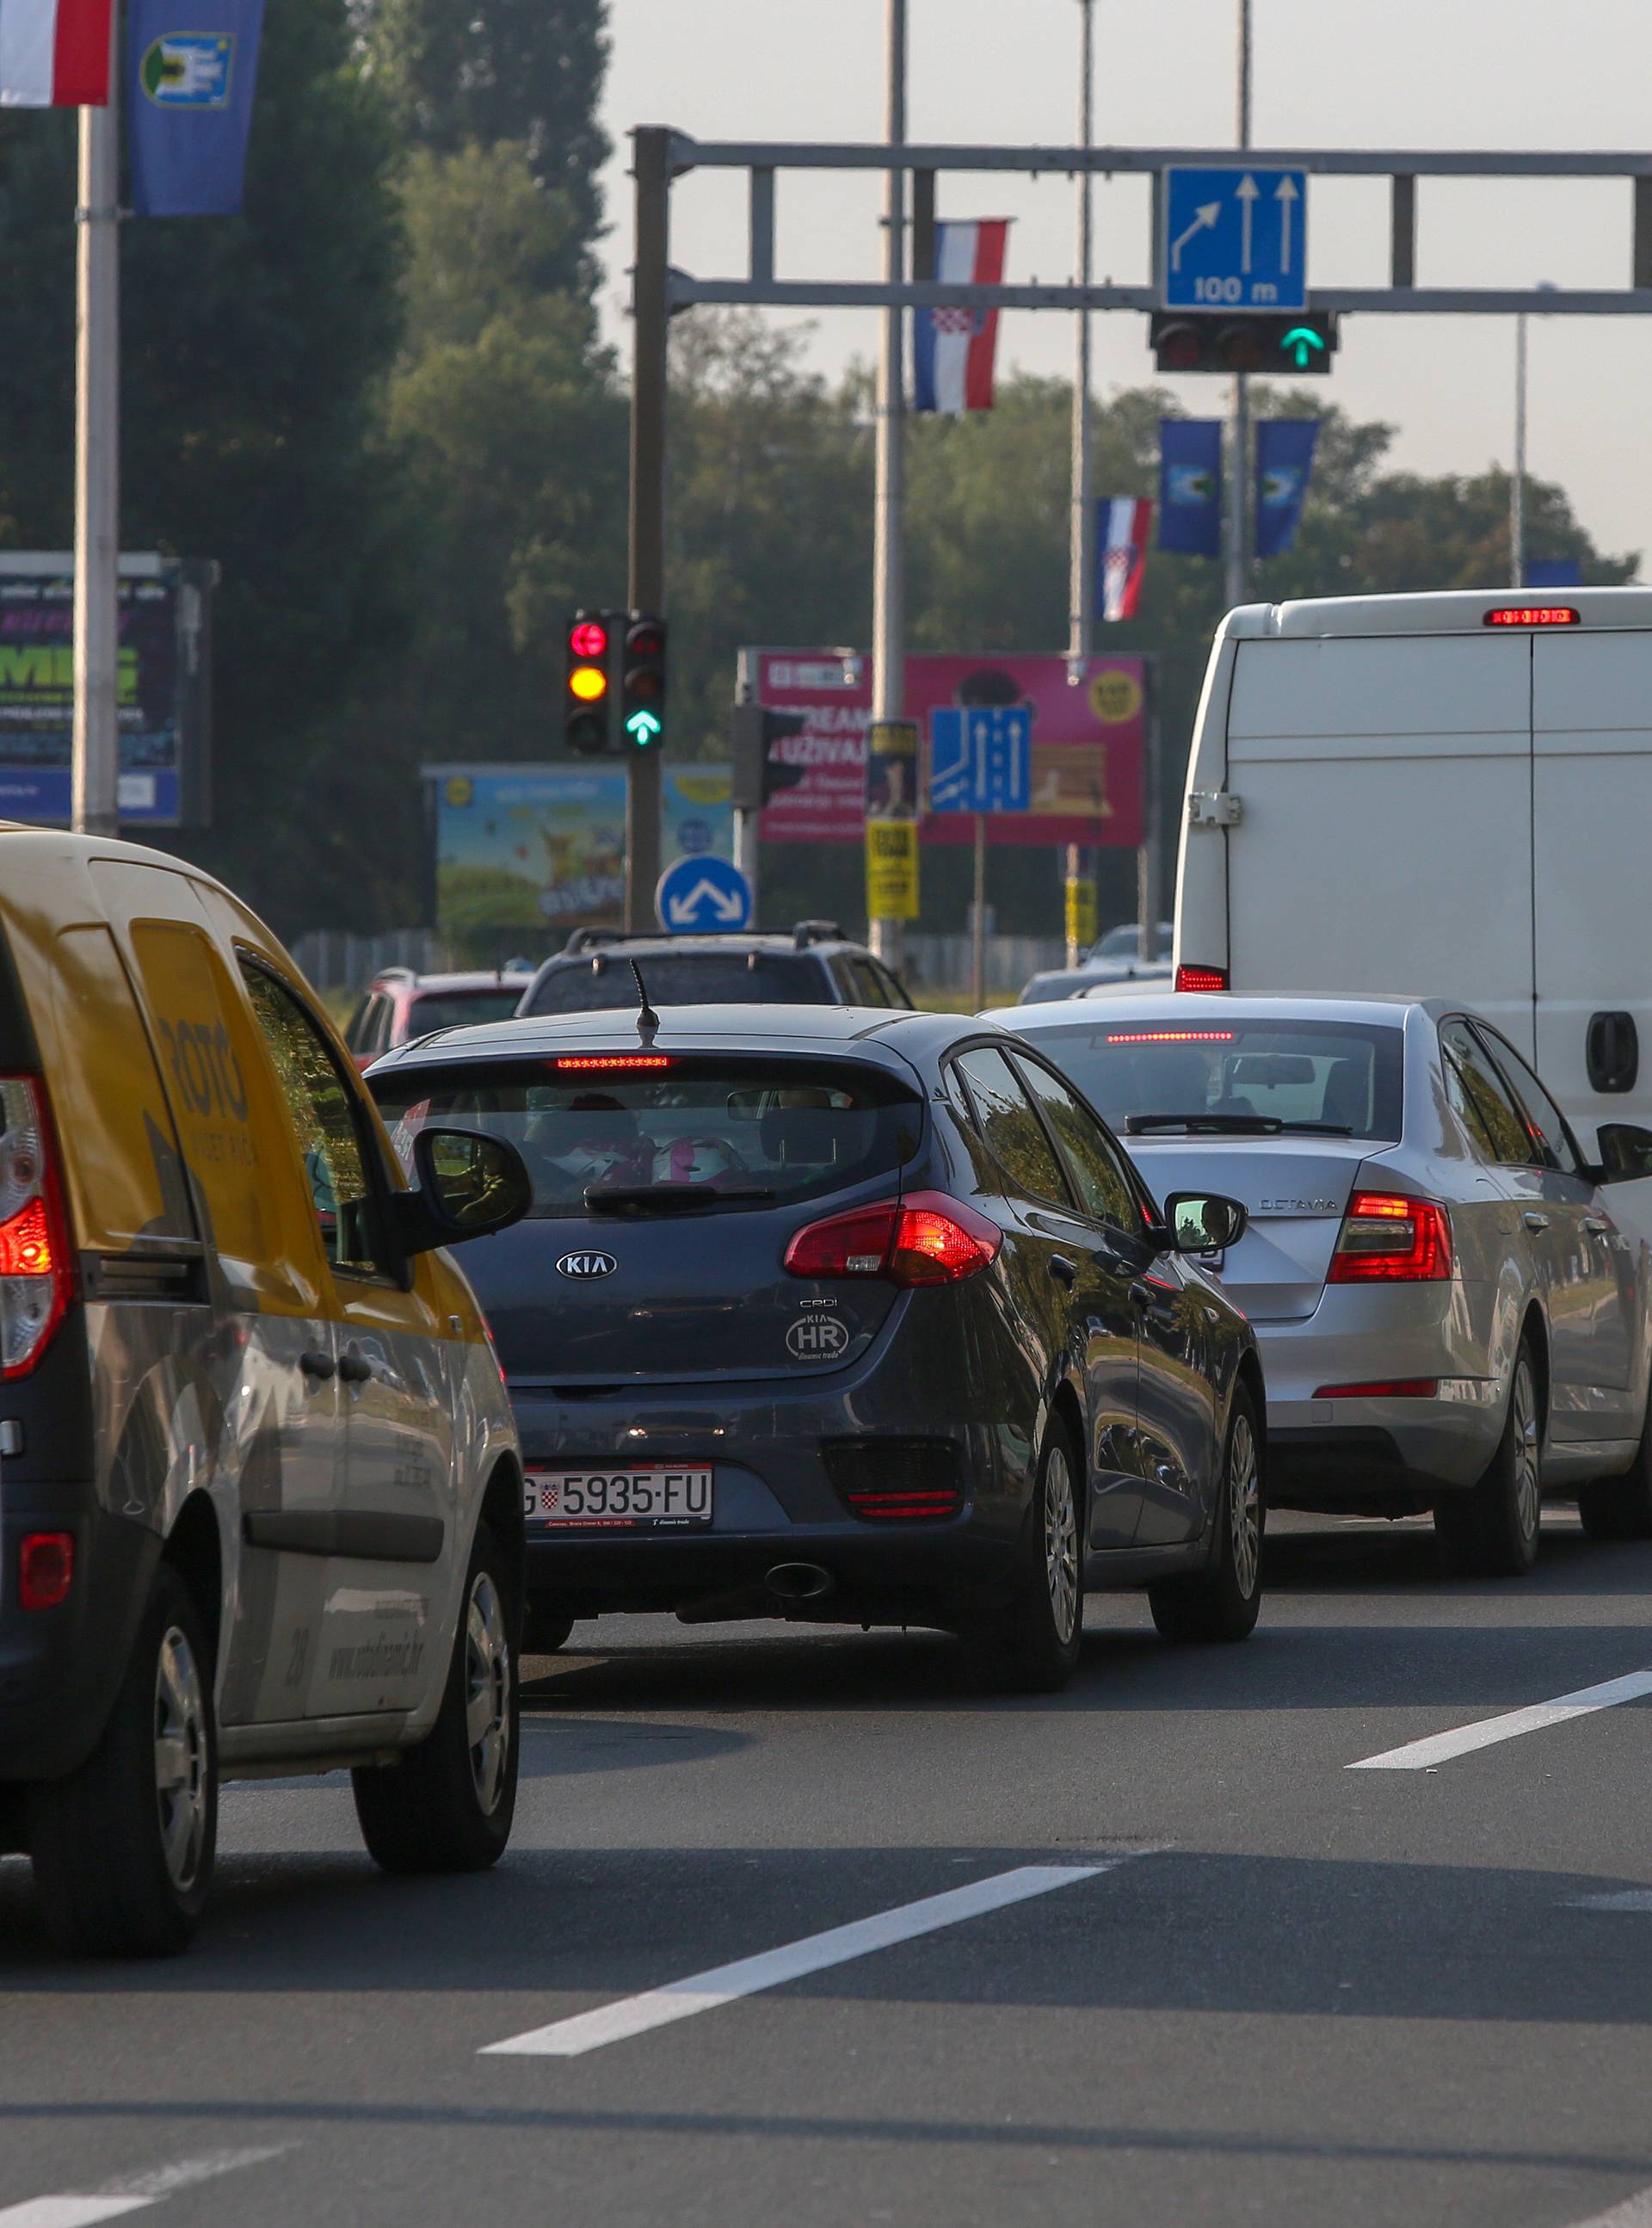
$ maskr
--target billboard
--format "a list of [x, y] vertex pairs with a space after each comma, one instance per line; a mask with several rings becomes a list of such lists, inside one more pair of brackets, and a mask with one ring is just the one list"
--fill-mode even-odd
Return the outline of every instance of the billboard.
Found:
[[[987, 816], [990, 843], [1136, 848], [1142, 839], [1148, 661], [1137, 655], [1091, 656], [1077, 686], [1070, 682], [1066, 656], [912, 656], [906, 660], [905, 714], [919, 723], [926, 776], [929, 712], [954, 705], [1025, 704], [1032, 720], [1032, 810]], [[871, 661], [856, 651], [752, 648], [741, 652], [740, 675], [764, 705], [804, 713], [805, 728], [774, 746], [776, 757], [808, 768], [801, 783], [778, 793], [761, 816], [760, 832], [765, 842], [860, 842], [863, 840]], [[920, 830], [925, 844], [972, 842], [972, 815], [924, 815]]]
[[[122, 821], [152, 825], [199, 824], [206, 821], [210, 654], [210, 590], [217, 577], [215, 566], [144, 554], [121, 558], [118, 586], [118, 804]], [[0, 553], [0, 817], [41, 823], [67, 823], [71, 812], [73, 702], [73, 560], [67, 553]]]
[[[624, 765], [611, 763], [594, 768], [537, 765], [447, 765], [423, 768], [433, 816], [438, 924], [445, 932], [513, 927], [538, 932], [580, 925], [618, 927], [624, 919], [626, 785]], [[727, 765], [690, 764], [662, 767], [662, 864], [690, 855], [733, 856], [730, 770]]]

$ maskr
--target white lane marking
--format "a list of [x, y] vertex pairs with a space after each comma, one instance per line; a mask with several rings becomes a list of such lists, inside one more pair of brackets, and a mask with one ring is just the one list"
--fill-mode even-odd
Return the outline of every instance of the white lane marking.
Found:
[[1652, 2228], [1652, 2187], [1642, 2190], [1606, 2212], [1572, 2225], [1572, 2228]]
[[574, 2057], [899, 1943], [1105, 1873], [1143, 1852], [1130, 1851], [1085, 1866], [1036, 1866], [1020, 1867], [918, 1900], [488, 2046], [479, 2054]]
[[1652, 1890], [1635, 1890], [1599, 1894], [1570, 1900], [1566, 1907], [1607, 1911], [1652, 1912]]
[[1652, 1694], [1652, 1671], [1641, 1671], [1539, 1704], [1413, 1742], [1349, 1764], [1348, 1770], [1417, 1770], [1428, 1768], [1486, 1747], [1586, 1714]]
[[0, 2209], [0, 2228], [81, 2228], [152, 2206], [175, 2192], [279, 2155], [294, 2145], [279, 2145], [215, 2152], [113, 2180], [99, 2193], [46, 2195]]

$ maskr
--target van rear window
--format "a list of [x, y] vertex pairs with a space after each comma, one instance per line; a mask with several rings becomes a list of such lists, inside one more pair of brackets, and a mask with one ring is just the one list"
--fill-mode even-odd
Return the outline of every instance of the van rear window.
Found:
[[918, 1149], [924, 1112], [917, 1093], [882, 1071], [849, 1062], [727, 1056], [650, 1056], [659, 1063], [638, 1072], [639, 1055], [580, 1055], [579, 1067], [560, 1067], [556, 1058], [398, 1069], [368, 1079], [405, 1167], [410, 1168], [416, 1134], [426, 1124], [477, 1128], [509, 1139], [522, 1154], [533, 1181], [536, 1217], [760, 1207], [815, 1197], [895, 1173]]

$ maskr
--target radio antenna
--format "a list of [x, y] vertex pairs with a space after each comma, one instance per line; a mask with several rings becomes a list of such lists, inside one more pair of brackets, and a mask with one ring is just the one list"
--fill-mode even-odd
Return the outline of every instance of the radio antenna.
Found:
[[644, 1044], [651, 1046], [660, 1026], [659, 1015], [650, 1004], [641, 970], [637, 962], [633, 959], [628, 962], [636, 983], [639, 1003], [637, 1022], [639, 1038]]

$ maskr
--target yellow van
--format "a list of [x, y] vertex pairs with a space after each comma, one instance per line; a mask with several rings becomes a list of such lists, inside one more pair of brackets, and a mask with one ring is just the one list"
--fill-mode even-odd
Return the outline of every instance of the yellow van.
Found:
[[424, 1134], [410, 1189], [336, 1032], [276, 940], [227, 889], [193, 867], [134, 845], [0, 823], [0, 1853], [28, 1851], [52, 1938], [75, 1950], [154, 1955], [182, 1948], [201, 1917], [213, 1871], [218, 1779], [350, 1766], [366, 1846], [388, 1870], [467, 1870], [493, 1863], [508, 1841], [515, 1794], [523, 1490], [518, 1444], [500, 1373], [470, 1287], [441, 1245], [515, 1220], [531, 1198], [525, 1170], [508, 1143], [460, 1130]]

